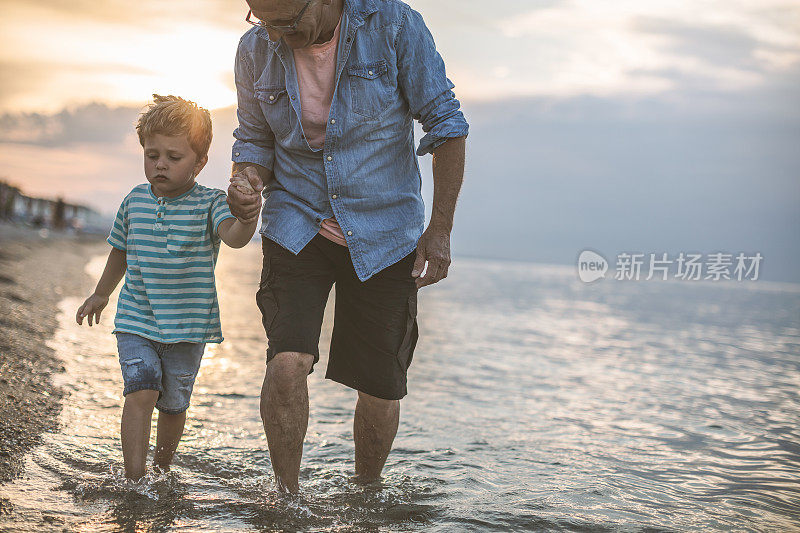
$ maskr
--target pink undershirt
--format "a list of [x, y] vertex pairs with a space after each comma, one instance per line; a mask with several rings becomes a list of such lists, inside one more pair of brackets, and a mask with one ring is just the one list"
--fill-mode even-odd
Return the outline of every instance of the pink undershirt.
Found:
[[[332, 38], [329, 42], [293, 50], [299, 88], [302, 113], [301, 122], [308, 144], [313, 148], [319, 149], [324, 146], [327, 123], [335, 85], [335, 68], [341, 21], [341, 17]], [[348, 246], [343, 233], [334, 216], [322, 221], [319, 233], [330, 240], [343, 246]]]

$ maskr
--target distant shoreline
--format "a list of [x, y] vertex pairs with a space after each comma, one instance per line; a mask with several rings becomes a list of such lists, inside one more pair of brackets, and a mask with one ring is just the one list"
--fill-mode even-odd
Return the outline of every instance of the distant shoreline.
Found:
[[[53, 231], [42, 232], [29, 227], [0, 223], [0, 305], [4, 311], [0, 315], [0, 484], [22, 474], [24, 454], [40, 442], [41, 433], [56, 428], [63, 392], [52, 385], [51, 374], [64, 370], [62, 364], [46, 343], [53, 335], [57, 326], [58, 303], [65, 297], [86, 294], [91, 290], [91, 280], [84, 270], [85, 262], [105, 249], [104, 239], [97, 236], [85, 236]], [[0, 512], [7, 503], [0, 500]]]

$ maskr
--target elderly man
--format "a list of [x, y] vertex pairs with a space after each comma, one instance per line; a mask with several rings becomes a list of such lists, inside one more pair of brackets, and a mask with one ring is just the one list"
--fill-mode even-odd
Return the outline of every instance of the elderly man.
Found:
[[[257, 298], [268, 340], [266, 373], [261, 394], [261, 412], [278, 489], [297, 493], [298, 476], [308, 419], [307, 377], [319, 359], [319, 339], [323, 314], [331, 287], [335, 284], [335, 314], [326, 377], [359, 391], [353, 423], [356, 479], [365, 483], [379, 478], [399, 424], [399, 400], [407, 394], [406, 376], [417, 340], [417, 290], [445, 278], [450, 264], [450, 238], [456, 201], [463, 177], [467, 125], [431, 35], [420, 14], [399, 0], [250, 0], [247, 21], [255, 26], [240, 39], [235, 64], [238, 105], [229, 203], [233, 213], [245, 220], [258, 217], [262, 197], [247, 190], [263, 191], [262, 235], [263, 267]], [[434, 195], [431, 220], [426, 230], [417, 155], [433, 154]], [[425, 132], [415, 153], [412, 118], [419, 120]]]

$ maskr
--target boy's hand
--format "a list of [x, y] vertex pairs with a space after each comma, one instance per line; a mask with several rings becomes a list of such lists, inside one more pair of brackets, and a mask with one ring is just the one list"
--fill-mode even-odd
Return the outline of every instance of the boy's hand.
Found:
[[103, 310], [108, 305], [109, 298], [97, 295], [98, 294], [92, 294], [83, 304], [78, 310], [76, 316], [76, 322], [80, 325], [82, 325], [84, 317], [88, 317], [88, 324], [91, 328], [93, 324], [93, 317], [96, 324], [100, 324], [100, 317]]

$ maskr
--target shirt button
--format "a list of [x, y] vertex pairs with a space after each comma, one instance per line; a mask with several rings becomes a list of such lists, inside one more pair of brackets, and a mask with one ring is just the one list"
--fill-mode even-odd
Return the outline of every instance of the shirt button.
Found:
[[270, 95], [269, 98], [270, 100], [274, 100], [275, 98], [275, 96], [274, 95]]
[[158, 218], [161, 218], [162, 217], [162, 213], [160, 211], [157, 215]]
[[350, 236], [352, 236], [353, 232], [351, 231], [347, 231], [347, 235]]
[[370, 76], [373, 75], [373, 71], [371, 70], [369, 70], [368, 73]]
[[295, 98], [295, 95], [291, 95], [291, 100], [295, 100], [296, 96]]
[[330, 122], [331, 124], [335, 124], [336, 123], [335, 119], [331, 119]]
[[327, 161], [332, 161], [332, 156], [327, 156]]
[[240, 152], [235, 152], [234, 156], [235, 155], [236, 156], [240, 156]]
[[331, 199], [335, 199], [339, 196], [336, 194], [333, 194], [331, 197], [333, 198]]

